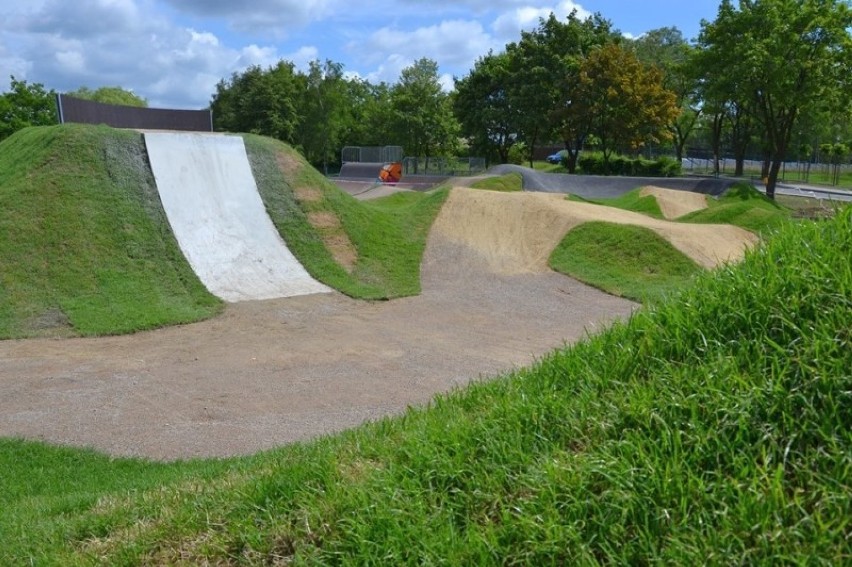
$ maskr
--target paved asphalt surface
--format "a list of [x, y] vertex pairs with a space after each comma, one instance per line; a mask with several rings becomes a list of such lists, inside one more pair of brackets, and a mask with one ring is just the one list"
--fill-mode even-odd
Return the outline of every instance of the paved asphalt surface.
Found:
[[[521, 174], [524, 180], [524, 190], [557, 193], [570, 193], [585, 198], [608, 198], [617, 197], [639, 187], [650, 185], [668, 189], [681, 190], [702, 193], [717, 197], [738, 180], [728, 178], [694, 177], [663, 178], [571, 175], [539, 172], [522, 166], [507, 164], [490, 168], [489, 173], [499, 175], [515, 172]], [[852, 192], [824, 188], [798, 184], [779, 183], [776, 188], [777, 194], [852, 202]], [[756, 188], [762, 192], [763, 186], [757, 183]]]

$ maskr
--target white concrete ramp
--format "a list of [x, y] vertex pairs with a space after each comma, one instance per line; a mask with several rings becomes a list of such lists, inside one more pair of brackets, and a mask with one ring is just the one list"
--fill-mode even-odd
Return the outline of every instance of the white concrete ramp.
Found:
[[198, 133], [156, 133], [144, 133], [150, 162], [161, 199], [170, 224], [181, 248], [193, 269], [210, 292], [228, 302], [265, 299], [326, 292], [332, 291], [311, 277], [289, 250], [269, 218], [257, 190], [241, 137]]

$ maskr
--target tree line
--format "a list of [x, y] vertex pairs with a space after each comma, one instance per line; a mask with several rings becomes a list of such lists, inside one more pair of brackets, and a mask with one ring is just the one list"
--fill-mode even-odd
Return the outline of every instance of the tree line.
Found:
[[[838, 164], [847, 158], [852, 140], [852, 11], [846, 0], [722, 0], [714, 21], [702, 21], [698, 40], [689, 43], [677, 28], [657, 28], [636, 39], [625, 38], [600, 13], [581, 19], [575, 11], [563, 20], [552, 15], [500, 51], [484, 54], [464, 77], [456, 77], [450, 93], [442, 87], [436, 62], [424, 57], [402, 71], [397, 83], [374, 83], [345, 74], [341, 63], [315, 61], [303, 72], [286, 60], [264, 69], [256, 65], [219, 81], [210, 101], [216, 130], [259, 133], [281, 139], [299, 148], [310, 162], [327, 172], [345, 145], [400, 145], [411, 156], [478, 155], [497, 163], [520, 157], [531, 161], [537, 147], [556, 143], [564, 149], [566, 168], [574, 173], [581, 150], [600, 150], [605, 164], [614, 153], [638, 154], [651, 151], [681, 160], [690, 146], [708, 148], [717, 173], [722, 156], [733, 155], [738, 175], [748, 154], [760, 153], [769, 196], [773, 196], [781, 164], [792, 157], [808, 160], [819, 150]], [[0, 138], [25, 125], [49, 118], [51, 105], [40, 103], [47, 94], [41, 86], [13, 80], [10, 92], [0, 96]], [[114, 99], [127, 91], [81, 88], [75, 96]]]

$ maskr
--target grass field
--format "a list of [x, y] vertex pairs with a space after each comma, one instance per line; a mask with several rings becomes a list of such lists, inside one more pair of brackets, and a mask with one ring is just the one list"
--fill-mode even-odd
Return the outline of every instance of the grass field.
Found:
[[[431, 404], [340, 434], [243, 458], [165, 463], [110, 458], [93, 452], [0, 438], [0, 565], [271, 564], [760, 564], [845, 564], [852, 560], [852, 403], [852, 207], [821, 221], [788, 222], [789, 211], [741, 189], [687, 218], [690, 222], [730, 222], [762, 233], [767, 241], [740, 264], [695, 274], [675, 256], [663, 272], [688, 282], [654, 281], [635, 297], [654, 299], [627, 321], [545, 357], [531, 367], [435, 398]], [[24, 130], [0, 144], [0, 326], [6, 333], [96, 333], [138, 310], [137, 329], [173, 320], [171, 303], [195, 305], [197, 318], [221, 309], [193, 277], [170, 235], [139, 149], [140, 135], [103, 128], [65, 127]], [[361, 205], [324, 182], [285, 145], [247, 135], [247, 148], [269, 214], [311, 272], [354, 295], [379, 298], [416, 293], [425, 233], [447, 193], [403, 194]], [[629, 271], [669, 256], [646, 232], [589, 222], [562, 247], [587, 246], [586, 256]], [[357, 254], [351, 271], [334, 261], [310, 215], [337, 220]], [[146, 310], [160, 298], [158, 321]], [[614, 239], [608, 244], [588, 245], [595, 239]]]
[[849, 457], [852, 453], [852, 373], [852, 208], [828, 221], [784, 224], [767, 244], [747, 255], [745, 262], [702, 275], [674, 299], [637, 312], [630, 320], [544, 358], [534, 366], [436, 398], [431, 405], [341, 434], [241, 459], [160, 464], [108, 459], [88, 452], [17, 441], [0, 441], [0, 563], [7, 564], [416, 564], [846, 564], [852, 556], [852, 471]]

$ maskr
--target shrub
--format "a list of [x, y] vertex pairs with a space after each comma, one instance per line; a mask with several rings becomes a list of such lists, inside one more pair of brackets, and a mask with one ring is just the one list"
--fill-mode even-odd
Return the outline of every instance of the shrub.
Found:
[[653, 177], [669, 177], [681, 174], [681, 167], [677, 160], [667, 156], [663, 156], [655, 160], [650, 160], [643, 158], [631, 158], [627, 156], [619, 155], [612, 155], [606, 163], [604, 159], [603, 154], [599, 152], [589, 152], [580, 156], [578, 160], [580, 171], [585, 174], [596, 175], [648, 176]]

